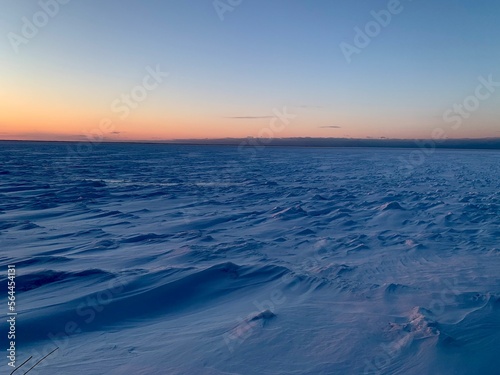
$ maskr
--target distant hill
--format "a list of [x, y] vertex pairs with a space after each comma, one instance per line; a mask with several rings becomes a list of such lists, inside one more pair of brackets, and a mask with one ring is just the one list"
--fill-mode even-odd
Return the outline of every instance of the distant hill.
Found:
[[307, 147], [377, 147], [400, 148], [438, 148], [461, 149], [500, 149], [500, 138], [468, 139], [424, 140], [390, 139], [365, 139], [343, 138], [305, 138], [277, 138], [271, 139], [249, 138], [200, 139], [165, 141], [159, 143], [182, 144], [219, 145], [235, 145], [245, 147], [284, 146]]
[[[446, 149], [500, 149], [500, 138], [464, 139], [429, 140], [401, 139], [367, 139], [345, 138], [311, 138], [307, 137], [285, 138], [276, 138], [270, 139], [249, 137], [249, 138], [194, 139], [159, 140], [119, 141], [105, 138], [102, 142], [90, 141], [84, 138], [77, 141], [51, 141], [59, 143], [84, 143], [88, 142], [95, 143], [125, 143], [158, 144], [213, 145], [222, 145], [255, 148], [272, 147], [368, 147], [391, 148], [424, 148], [433, 149], [437, 148]], [[0, 140], [0, 142], [52, 142], [50, 141], [22, 141]]]

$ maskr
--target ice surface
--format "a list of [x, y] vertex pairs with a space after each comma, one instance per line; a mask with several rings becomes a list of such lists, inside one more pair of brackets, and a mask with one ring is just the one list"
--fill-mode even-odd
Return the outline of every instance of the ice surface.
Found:
[[[411, 172], [405, 165], [412, 150], [379, 149], [264, 148], [253, 157], [235, 147], [121, 144], [98, 144], [89, 155], [70, 154], [66, 143], [0, 143], [0, 286], [0, 306], [7, 306], [7, 264], [17, 265], [18, 317], [18, 363], [32, 355], [38, 359], [58, 345], [60, 349], [29, 374], [487, 374], [498, 374], [500, 346], [500, 151], [437, 151]], [[6, 321], [1, 322], [1, 332], [6, 332]]]

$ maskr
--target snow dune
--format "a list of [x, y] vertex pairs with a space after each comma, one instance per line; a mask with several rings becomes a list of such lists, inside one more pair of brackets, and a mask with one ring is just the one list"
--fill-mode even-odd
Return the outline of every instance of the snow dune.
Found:
[[[60, 349], [37, 368], [39, 374], [428, 374], [498, 374], [498, 353], [500, 349], [500, 151], [440, 150], [409, 174], [399, 160], [408, 157], [410, 150], [362, 149], [265, 148], [251, 158], [236, 147], [109, 144], [98, 145], [90, 155], [68, 157], [65, 144], [4, 142], [0, 149], [0, 266], [17, 265], [19, 363], [31, 355], [38, 359], [58, 345]], [[0, 274], [0, 305], [7, 306], [6, 271]], [[6, 332], [7, 322], [0, 322], [1, 332]]]

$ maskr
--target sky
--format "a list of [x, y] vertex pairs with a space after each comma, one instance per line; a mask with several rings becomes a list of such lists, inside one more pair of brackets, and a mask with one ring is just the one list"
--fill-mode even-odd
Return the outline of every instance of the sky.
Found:
[[500, 2], [493, 0], [476, 1], [468, 0], [316, 0], [106, 0], [2, 0], [0, 19], [0, 139], [79, 140], [87, 138], [113, 140], [162, 140], [196, 138], [259, 137], [433, 138], [436, 134], [448, 138], [500, 137], [500, 22]]

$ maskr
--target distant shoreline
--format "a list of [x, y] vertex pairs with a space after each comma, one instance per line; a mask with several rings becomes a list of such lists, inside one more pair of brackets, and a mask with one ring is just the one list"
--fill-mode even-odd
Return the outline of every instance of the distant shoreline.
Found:
[[[439, 141], [426, 139], [419, 140], [395, 139], [368, 139], [334, 138], [277, 138], [272, 140], [259, 138], [225, 138], [223, 139], [190, 139], [154, 141], [150, 140], [140, 141], [128, 141], [106, 140], [98, 142], [93, 142], [93, 144], [154, 144], [204, 146], [233, 146], [245, 148], [261, 149], [265, 147], [302, 147], [325, 148], [392, 148], [415, 149], [483, 149], [496, 150], [500, 149], [500, 138], [462, 139], [448, 139]], [[4, 140], [0, 140], [0, 142], [17, 143], [87, 143], [91, 140], [83, 139], [81, 140]]]

